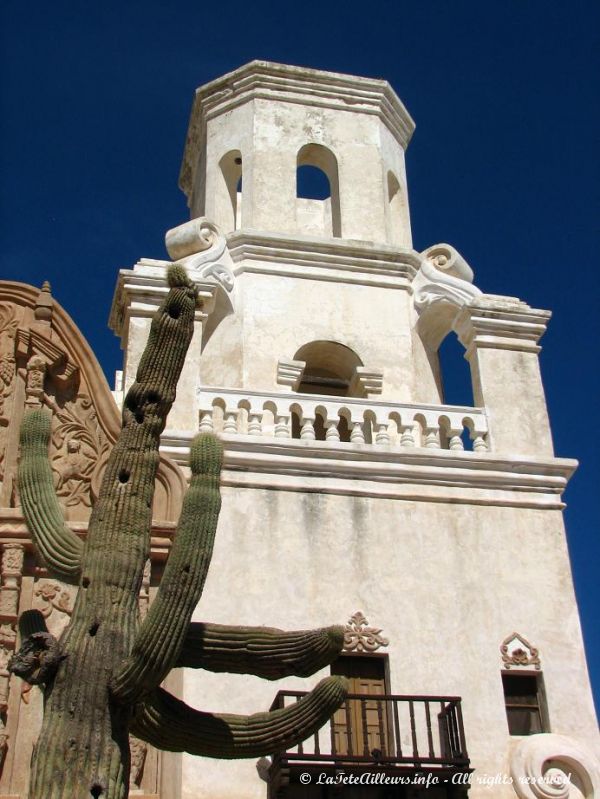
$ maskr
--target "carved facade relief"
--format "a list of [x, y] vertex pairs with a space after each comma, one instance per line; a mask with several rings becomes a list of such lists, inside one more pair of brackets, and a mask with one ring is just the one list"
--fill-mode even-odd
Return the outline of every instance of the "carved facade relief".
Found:
[[531, 668], [532, 666], [537, 670], [541, 670], [541, 663], [538, 649], [534, 647], [523, 637], [514, 631], [502, 643], [500, 648], [503, 664], [503, 668], [508, 669], [515, 668]]
[[95, 408], [89, 396], [81, 394], [61, 407], [48, 398], [46, 403], [54, 412], [53, 421], [52, 444], [54, 452], [50, 457], [55, 478], [56, 493], [67, 509], [82, 506], [89, 509], [92, 503], [92, 489], [94, 484], [99, 484], [101, 471], [105, 464], [109, 449], [109, 443], [100, 426]]
[[2, 553], [0, 566], [1, 572], [0, 595], [0, 768], [2, 764], [8, 745], [8, 736], [6, 728], [11, 678], [8, 669], [8, 661], [15, 650], [17, 637], [16, 626], [18, 615], [20, 594], [24, 560], [24, 548], [22, 544], [16, 543], [5, 543], [1, 545]]
[[140, 789], [141, 787], [144, 766], [148, 750], [147, 744], [134, 736], [129, 737], [131, 760], [130, 780], [129, 784], [130, 790]]
[[0, 482], [4, 476], [4, 464], [8, 430], [12, 409], [14, 393], [14, 382], [16, 374], [15, 339], [20, 317], [19, 310], [16, 306], [5, 303], [0, 303]]
[[370, 626], [367, 619], [361, 611], [357, 611], [350, 618], [345, 628], [344, 643], [344, 651], [366, 652], [368, 653], [376, 651], [380, 647], [384, 647], [389, 644], [389, 640], [381, 635], [382, 629]]

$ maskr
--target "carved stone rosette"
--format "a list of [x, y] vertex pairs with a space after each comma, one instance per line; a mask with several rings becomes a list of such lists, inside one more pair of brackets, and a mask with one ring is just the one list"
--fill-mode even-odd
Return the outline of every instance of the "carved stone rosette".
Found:
[[375, 651], [380, 647], [389, 645], [389, 640], [381, 635], [382, 629], [369, 626], [367, 619], [361, 611], [357, 611], [350, 618], [345, 628], [344, 643], [344, 650], [348, 651], [365, 652], [370, 653]]

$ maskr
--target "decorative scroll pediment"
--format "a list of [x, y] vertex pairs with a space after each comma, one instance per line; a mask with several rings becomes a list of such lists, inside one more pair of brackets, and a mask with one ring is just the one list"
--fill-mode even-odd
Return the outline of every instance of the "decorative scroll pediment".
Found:
[[[0, 507], [9, 508], [19, 506], [16, 478], [19, 426], [26, 408], [47, 407], [53, 414], [50, 458], [57, 493], [68, 521], [87, 522], [93, 501], [98, 491], [110, 448], [120, 429], [120, 413], [93, 352], [71, 319], [52, 297], [49, 284], [45, 283], [41, 290], [23, 284], [0, 281]], [[167, 458], [163, 457], [159, 468], [154, 516], [157, 521], [174, 521], [185, 487], [185, 480], [179, 469]]]
[[382, 629], [370, 626], [367, 619], [361, 611], [357, 611], [350, 618], [345, 628], [344, 643], [344, 650], [370, 653], [389, 644], [389, 640], [381, 635]]
[[502, 656], [503, 666], [505, 669], [518, 668], [531, 668], [532, 666], [537, 670], [541, 670], [541, 663], [538, 649], [532, 646], [526, 639], [516, 632], [512, 632], [501, 644], [500, 651]]

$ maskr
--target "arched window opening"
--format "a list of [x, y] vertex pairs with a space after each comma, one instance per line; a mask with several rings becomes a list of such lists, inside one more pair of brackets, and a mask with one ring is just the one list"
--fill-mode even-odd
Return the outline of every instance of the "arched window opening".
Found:
[[297, 201], [296, 205], [298, 229], [302, 233], [324, 236], [341, 237], [338, 166], [336, 156], [327, 148], [322, 145], [312, 143], [304, 146], [299, 150], [297, 157], [296, 191]]
[[388, 233], [390, 242], [394, 244], [404, 244], [403, 228], [404, 216], [404, 199], [402, 189], [397, 178], [392, 171], [388, 171], [387, 178], [388, 204]]
[[298, 393], [321, 394], [335, 396], [355, 396], [352, 392], [352, 381], [357, 367], [363, 365], [357, 354], [347, 346], [331, 341], [315, 341], [304, 345], [296, 352], [294, 359], [305, 362], [301, 383], [298, 388]]
[[331, 191], [329, 179], [323, 170], [311, 165], [307, 164], [298, 166], [297, 171], [297, 197], [312, 200], [325, 200], [329, 199], [331, 195]]
[[464, 357], [465, 350], [454, 332], [450, 332], [443, 340], [438, 351], [442, 396], [442, 400], [444, 404], [474, 407], [472, 382], [469, 364]]
[[227, 232], [238, 229], [241, 225], [242, 162], [242, 156], [240, 150], [232, 150], [223, 156], [219, 162], [221, 179], [220, 184], [217, 188], [217, 194], [215, 198], [215, 215], [217, 223]]

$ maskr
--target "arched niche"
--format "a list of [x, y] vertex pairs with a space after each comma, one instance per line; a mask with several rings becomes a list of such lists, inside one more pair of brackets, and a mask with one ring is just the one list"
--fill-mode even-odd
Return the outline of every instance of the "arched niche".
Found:
[[238, 229], [241, 224], [242, 153], [238, 150], [232, 150], [223, 155], [219, 162], [219, 169], [215, 200], [215, 220], [224, 232], [229, 232]]
[[296, 188], [296, 211], [299, 232], [329, 237], [341, 237], [341, 227], [338, 166], [336, 157], [331, 150], [321, 144], [309, 143], [300, 148], [297, 155]]
[[354, 391], [354, 378], [357, 367], [363, 366], [361, 359], [352, 349], [338, 342], [321, 340], [311, 342], [304, 345], [296, 352], [294, 359], [305, 363], [301, 381], [298, 387], [298, 392], [312, 394], [322, 394], [334, 396], [358, 396]]

